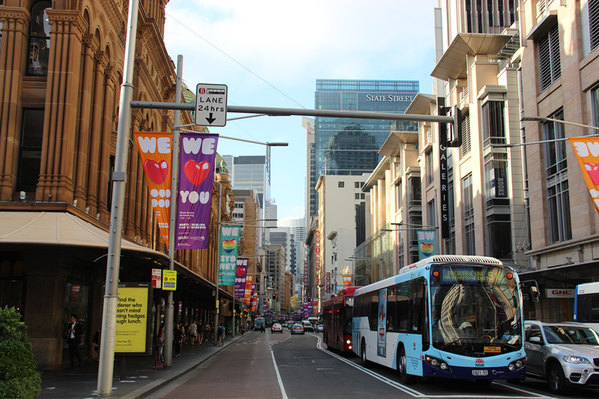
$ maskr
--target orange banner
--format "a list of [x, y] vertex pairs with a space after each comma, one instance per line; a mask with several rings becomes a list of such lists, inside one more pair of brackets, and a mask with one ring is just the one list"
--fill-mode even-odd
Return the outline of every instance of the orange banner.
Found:
[[344, 287], [348, 287], [352, 286], [352, 275], [345, 274], [341, 277], [343, 278], [343, 283]]
[[244, 296], [242, 300], [242, 304], [246, 306], [250, 306], [251, 302], [252, 287], [253, 281], [253, 275], [247, 275], [246, 279], [246, 283], [244, 292]]
[[573, 147], [585, 181], [593, 202], [598, 212], [599, 210], [599, 138], [595, 137], [575, 137], [569, 139]]
[[171, 196], [172, 154], [172, 133], [164, 132], [134, 132], [134, 137], [138, 147], [146, 179], [150, 192], [151, 201], [157, 221], [160, 232], [160, 241], [168, 245], [169, 239], [169, 225]]

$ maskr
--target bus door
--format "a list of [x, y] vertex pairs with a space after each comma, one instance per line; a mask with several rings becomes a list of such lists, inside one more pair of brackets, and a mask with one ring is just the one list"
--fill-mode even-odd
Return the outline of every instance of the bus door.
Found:
[[386, 357], [387, 335], [386, 327], [387, 325], [387, 288], [379, 290], [379, 301], [377, 322], [377, 356]]

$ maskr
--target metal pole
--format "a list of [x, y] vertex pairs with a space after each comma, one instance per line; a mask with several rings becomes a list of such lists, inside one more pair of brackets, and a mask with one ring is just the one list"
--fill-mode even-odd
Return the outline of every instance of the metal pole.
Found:
[[216, 279], [216, 289], [215, 300], [216, 310], [214, 327], [213, 331], [214, 335], [214, 345], [216, 346], [218, 343], [218, 334], [220, 306], [219, 301], [219, 286], [220, 262], [221, 222], [221, 214], [222, 192], [222, 185], [221, 181], [216, 181], [219, 185], [218, 190], [218, 219], [217, 227], [218, 225], [217, 238], [217, 258], [218, 256]]
[[98, 396], [110, 396], [112, 391], [114, 364], [114, 356], [116, 333], [116, 318], [118, 299], [118, 288], [122, 233], [128, 156], [128, 147], [131, 123], [131, 109], [130, 104], [133, 94], [133, 79], [138, 9], [138, 0], [129, 0], [128, 27], [125, 54], [123, 82], [121, 86], [115, 167], [113, 174], [113, 189], [106, 274], [105, 291], [103, 302], [103, 310], [97, 386]]
[[[176, 240], [175, 241], [176, 232], [177, 194], [179, 166], [179, 144], [180, 136], [179, 132], [180, 114], [180, 110], [175, 110], [174, 117], [173, 135], [171, 175], [171, 198], [170, 209], [169, 232], [169, 270], [174, 270], [174, 263]], [[174, 306], [173, 299], [174, 295], [173, 291], [169, 291], [166, 312], [165, 355], [166, 367], [172, 366], [173, 335], [174, 335]], [[177, 70], [175, 102], [180, 103], [181, 93], [182, 69], [183, 59], [182, 55], [178, 55], [177, 60]]]

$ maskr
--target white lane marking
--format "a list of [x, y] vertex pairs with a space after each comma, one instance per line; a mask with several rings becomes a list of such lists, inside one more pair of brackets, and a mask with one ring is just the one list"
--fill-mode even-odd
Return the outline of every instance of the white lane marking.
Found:
[[[460, 398], [477, 399], [481, 398], [504, 399], [530, 399], [530, 396], [525, 396], [483, 395], [465, 395], [461, 394], [455, 395], [427, 395], [416, 390], [403, 385], [386, 377], [380, 375], [375, 372], [363, 367], [340, 356], [327, 350], [322, 347], [322, 339], [319, 337], [317, 344], [317, 348], [327, 354], [383, 382], [416, 398]], [[549, 399], [558, 399], [553, 397], [540, 394], [519, 388], [513, 387], [503, 384], [497, 384], [506, 388], [532, 395], [536, 398]]]
[[271, 348], [271, 354], [275, 371], [276, 373], [278, 383], [281, 391], [282, 397], [282, 399], [288, 399], [279, 371], [274, 355], [274, 353]]

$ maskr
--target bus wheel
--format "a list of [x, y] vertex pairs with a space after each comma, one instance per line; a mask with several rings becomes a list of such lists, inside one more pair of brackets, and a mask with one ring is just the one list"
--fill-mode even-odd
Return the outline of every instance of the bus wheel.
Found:
[[413, 376], [407, 373], [407, 357], [404, 350], [403, 346], [398, 350], [397, 363], [397, 369], [399, 373], [399, 377], [400, 381], [404, 384], [411, 384], [415, 382], [416, 378]]
[[364, 340], [362, 340], [361, 347], [360, 355], [361, 361], [364, 364], [368, 363], [367, 362], [366, 351], [366, 345]]

